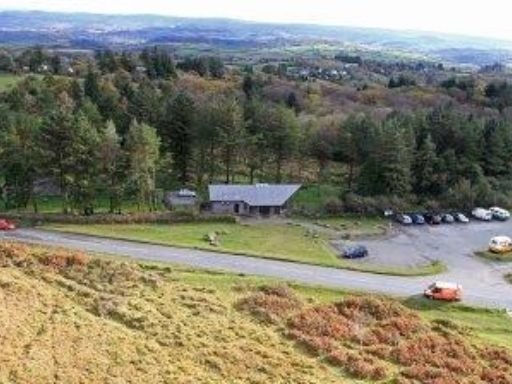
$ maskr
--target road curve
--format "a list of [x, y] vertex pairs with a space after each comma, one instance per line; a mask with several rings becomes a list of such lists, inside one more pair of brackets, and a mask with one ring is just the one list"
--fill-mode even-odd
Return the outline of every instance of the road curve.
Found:
[[[418, 295], [434, 278], [430, 277], [398, 277], [365, 273], [311, 265], [204, 251], [149, 244], [48, 231], [37, 229], [19, 229], [15, 231], [0, 233], [0, 239], [76, 249], [92, 252], [99, 252], [129, 257], [134, 259], [174, 263], [209, 269], [277, 278], [309, 284], [402, 296]], [[478, 278], [471, 274], [451, 271], [435, 277], [438, 280], [455, 280], [463, 285], [465, 290], [464, 302], [494, 308], [512, 308], [512, 287], [503, 280], [497, 270], [483, 263]]]

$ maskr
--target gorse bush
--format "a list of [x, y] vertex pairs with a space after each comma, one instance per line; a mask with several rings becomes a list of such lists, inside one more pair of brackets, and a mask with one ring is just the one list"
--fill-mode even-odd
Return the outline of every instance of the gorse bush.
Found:
[[0, 242], [0, 266], [7, 267], [11, 266], [25, 268], [32, 266], [41, 266], [48, 267], [57, 271], [63, 271], [69, 268], [78, 267], [83, 267], [87, 265], [89, 261], [89, 257], [82, 252], [78, 251], [51, 250], [39, 249], [36, 251], [32, 248], [23, 244], [7, 242]]
[[270, 317], [273, 323], [283, 326], [285, 335], [296, 341], [312, 354], [325, 357], [330, 364], [340, 367], [349, 375], [357, 379], [374, 380], [392, 380], [397, 383], [430, 383], [434, 384], [485, 383], [497, 384], [512, 383], [512, 353], [505, 349], [471, 342], [463, 336], [467, 331], [446, 321], [425, 322], [413, 311], [394, 301], [376, 297], [350, 297], [338, 302], [320, 305], [292, 305], [290, 291], [283, 295], [280, 289], [276, 290], [266, 289], [244, 299], [241, 308], [261, 318]]

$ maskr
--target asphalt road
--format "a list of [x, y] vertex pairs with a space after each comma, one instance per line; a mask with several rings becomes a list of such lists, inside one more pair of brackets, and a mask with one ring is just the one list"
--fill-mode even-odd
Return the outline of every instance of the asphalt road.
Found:
[[[429, 242], [435, 246], [430, 252], [432, 258], [441, 253], [448, 256], [444, 259], [449, 266], [449, 271], [435, 277], [399, 277], [371, 274], [302, 264], [188, 249], [184, 249], [119, 240], [113, 240], [81, 235], [68, 234], [34, 229], [21, 229], [0, 234], [0, 239], [17, 240], [32, 243], [120, 255], [136, 259], [177, 263], [196, 267], [277, 278], [309, 284], [402, 296], [411, 296], [420, 294], [425, 287], [434, 280], [445, 280], [461, 283], [464, 288], [464, 302], [488, 307], [512, 309], [512, 286], [504, 281], [503, 274], [507, 271], [512, 271], [512, 266], [489, 263], [479, 260], [468, 253], [474, 245], [474, 239], [482, 240], [486, 234], [475, 235], [479, 231], [470, 226], [464, 228], [454, 226], [453, 229], [435, 228], [428, 227], [407, 229], [395, 238], [399, 239], [374, 240], [374, 242], [404, 241], [406, 238], [411, 244], [408, 251], [426, 252], [424, 248]], [[497, 230], [490, 223], [487, 227], [481, 226], [480, 230], [491, 232]], [[445, 237], [446, 241], [438, 243], [436, 239]], [[417, 242], [418, 238], [426, 238], [426, 242]], [[454, 231], [454, 234], [445, 234], [445, 230]], [[445, 250], [446, 244], [452, 245]]]

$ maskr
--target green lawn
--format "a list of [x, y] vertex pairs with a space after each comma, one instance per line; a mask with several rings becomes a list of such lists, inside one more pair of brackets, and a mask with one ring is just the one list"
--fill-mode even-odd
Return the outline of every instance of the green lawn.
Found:
[[11, 74], [4, 73], [0, 73], [0, 92], [8, 89], [24, 78], [24, 76], [19, 76]]
[[[325, 238], [308, 236], [305, 229], [293, 226], [269, 224], [265, 225], [244, 225], [228, 223], [223, 224], [211, 223], [186, 223], [188, 224], [165, 225], [151, 224], [131, 225], [50, 225], [45, 228], [65, 231], [163, 244], [191, 248], [197, 248], [238, 253], [331, 266], [338, 266], [339, 262], [335, 255], [328, 247]], [[219, 246], [211, 246], [204, 236], [214, 232], [219, 232]]]
[[482, 258], [492, 261], [505, 262], [512, 262], [512, 252], [504, 253], [502, 254], [494, 253], [488, 250], [484, 251], [481, 251], [475, 252], [475, 255]]
[[470, 330], [472, 334], [490, 342], [510, 348], [512, 348], [512, 334], [510, 331], [512, 323], [512, 319], [502, 310], [496, 310], [473, 307], [458, 303], [448, 303], [437, 301], [427, 300], [421, 297], [413, 297], [403, 301], [404, 304], [411, 309], [418, 310], [422, 317], [429, 321], [436, 320], [449, 320], [456, 323], [460, 327]]
[[324, 184], [322, 185], [303, 186], [293, 197], [291, 203], [294, 208], [305, 209], [309, 211], [320, 212], [324, 207], [326, 201], [339, 199], [340, 194], [340, 190], [338, 186]]
[[[381, 274], [400, 275], [405, 276], [438, 274], [444, 270], [444, 265], [440, 263], [427, 264], [413, 268], [404, 268], [392, 267], [367, 263], [354, 263], [349, 260], [339, 259], [328, 244], [328, 237], [324, 234], [312, 235], [309, 230], [295, 225], [269, 224], [248, 225], [229, 223], [222, 224], [214, 223], [188, 223], [167, 225], [155, 224], [100, 224], [88, 225], [66, 224], [51, 224], [45, 226], [46, 229], [145, 242], [189, 248], [194, 248], [227, 252], [242, 254], [259, 257], [276, 259], [355, 270]], [[212, 246], [204, 237], [213, 232], [218, 232], [219, 246]]]

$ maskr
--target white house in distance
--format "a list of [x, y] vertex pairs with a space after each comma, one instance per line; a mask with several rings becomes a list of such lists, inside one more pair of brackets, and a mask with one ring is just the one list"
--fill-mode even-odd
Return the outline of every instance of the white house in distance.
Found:
[[209, 198], [210, 208], [213, 213], [218, 213], [244, 215], [262, 216], [282, 214], [286, 210], [288, 201], [300, 188], [301, 184], [265, 184], [243, 185], [226, 185], [209, 185]]

